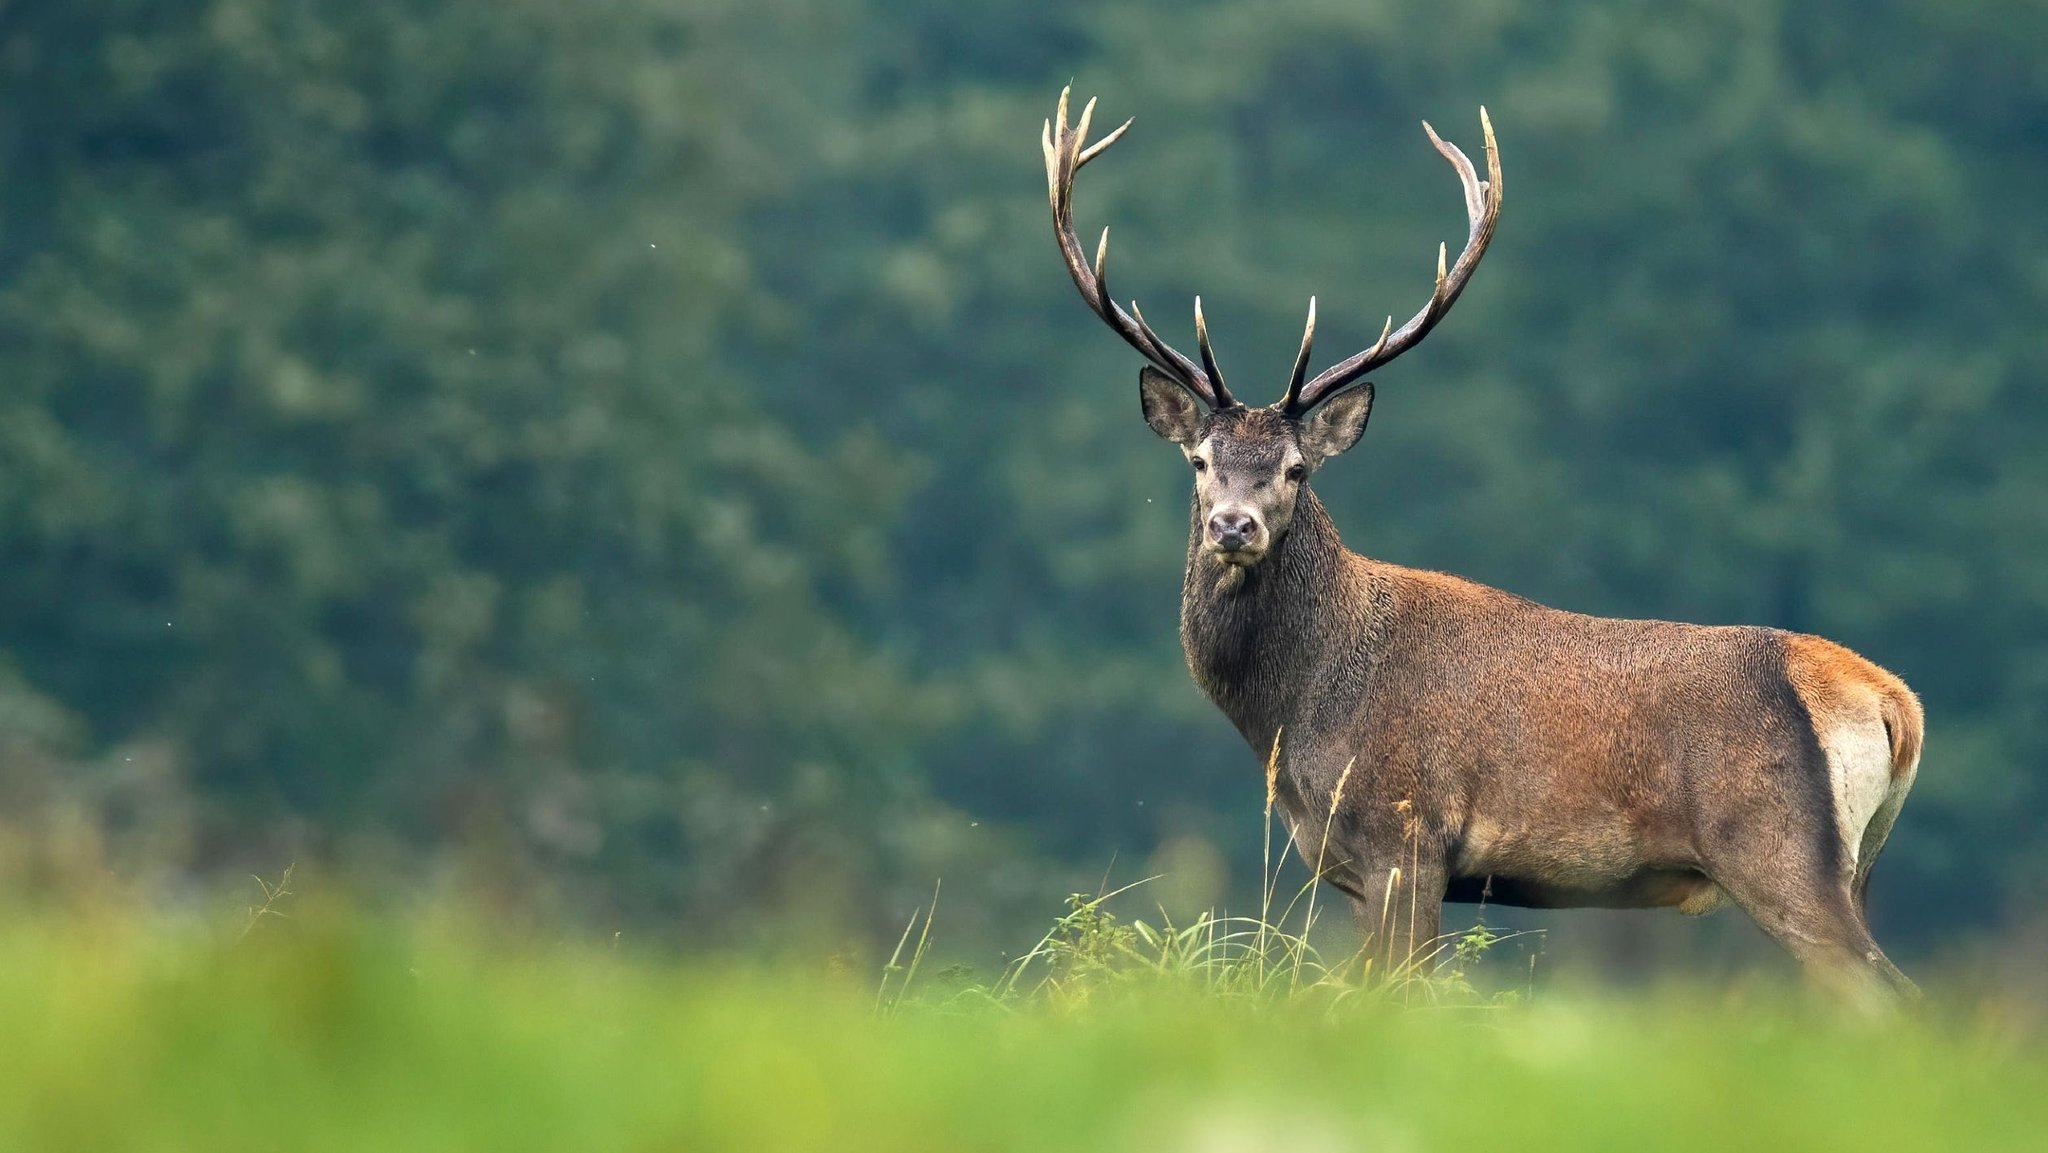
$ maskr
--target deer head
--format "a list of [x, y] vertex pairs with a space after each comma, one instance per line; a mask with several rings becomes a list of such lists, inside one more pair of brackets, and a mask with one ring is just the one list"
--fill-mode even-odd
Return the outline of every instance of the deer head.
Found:
[[1068, 125], [1069, 90], [1062, 93], [1055, 119], [1047, 121], [1041, 134], [1055, 233], [1070, 276], [1090, 309], [1149, 362], [1140, 372], [1141, 405], [1148, 425], [1181, 448], [1195, 473], [1196, 501], [1206, 549], [1230, 565], [1255, 565], [1285, 536], [1308, 475], [1325, 460], [1352, 447], [1362, 435], [1371, 410], [1374, 388], [1362, 377], [1417, 345], [1450, 310], [1483, 256], [1498, 221], [1502, 184], [1498, 148], [1484, 107], [1481, 111], [1489, 178], [1481, 181], [1466, 154], [1424, 125], [1430, 141], [1460, 174], [1469, 222], [1468, 240], [1456, 261], [1446, 264], [1447, 248], [1440, 244], [1434, 290], [1424, 308], [1396, 330], [1390, 315], [1376, 344], [1307, 379], [1316, 320], [1315, 300], [1311, 297], [1304, 334], [1283, 399], [1269, 407], [1249, 408], [1230, 394], [1215, 360], [1199, 296], [1193, 306], [1200, 365], [1166, 344], [1145, 320], [1134, 300], [1126, 313], [1109, 294], [1106, 278], [1108, 229], [1104, 228], [1092, 262], [1086, 259], [1072, 220], [1072, 186], [1077, 171], [1116, 142], [1131, 125], [1129, 120], [1093, 145], [1085, 143], [1096, 101], [1090, 99], [1075, 126]]

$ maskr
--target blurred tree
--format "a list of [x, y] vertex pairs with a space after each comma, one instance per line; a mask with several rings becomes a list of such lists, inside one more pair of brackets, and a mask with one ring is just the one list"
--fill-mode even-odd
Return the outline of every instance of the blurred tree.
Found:
[[278, 836], [407, 861], [467, 839], [511, 888], [585, 885], [606, 911], [713, 914], [770, 900], [856, 923], [943, 871], [980, 870], [982, 898], [1042, 900], [1038, 854], [1098, 870], [1114, 853], [1254, 844], [1259, 786], [1252, 759], [1186, 680], [1174, 635], [1186, 479], [1135, 418], [1133, 358], [1077, 304], [1049, 243], [1036, 134], [1063, 82], [1140, 123], [1081, 190], [1082, 228], [1115, 222], [1118, 282], [1164, 323], [1200, 290], [1239, 391], [1277, 395], [1308, 294], [1320, 293], [1325, 357], [1362, 345], [1427, 291], [1433, 243], [1463, 230], [1455, 183], [1415, 122], [1472, 145], [1482, 102], [1499, 125], [1509, 186], [1500, 239], [1453, 321], [1381, 380], [1381, 410], [1364, 450], [1318, 479], [1356, 548], [1393, 561], [1449, 569], [1572, 609], [1778, 625], [1830, 634], [1903, 673], [1928, 699], [1928, 766], [1874, 891], [1886, 938], [1920, 941], [2040, 910], [2048, 843], [2033, 830], [2048, 739], [2039, 653], [2048, 648], [2048, 345], [2048, 227], [2014, 200], [2048, 176], [2048, 12], [2023, 0], [1525, 6], [1409, 0], [959, 5], [627, 0], [595, 4], [104, 2], [0, 7], [0, 655], [0, 733], [49, 765], [110, 774], [109, 750], [143, 744], [202, 802], [195, 861], [272, 853]]
[[[12, 5], [0, 34], [8, 125], [0, 168], [0, 333], [8, 382], [0, 431], [0, 639], [30, 685], [75, 709], [100, 740], [167, 739], [213, 812], [214, 856], [284, 852], [249, 831], [291, 816], [325, 834], [395, 834], [412, 845], [472, 838], [507, 850], [493, 860], [611, 864], [640, 908], [742, 906], [811, 854], [858, 873], [877, 814], [915, 794], [904, 763], [943, 706], [834, 614], [884, 587], [886, 530], [913, 474], [862, 432], [798, 442], [760, 410], [717, 347], [768, 305], [733, 223], [749, 199], [776, 194], [813, 130], [735, 48], [755, 37], [762, 7], [614, 3], [593, 14], [548, 3], [319, 5], [222, 0], [194, 13], [146, 3]], [[775, 15], [828, 36], [827, 13], [788, 2]]]

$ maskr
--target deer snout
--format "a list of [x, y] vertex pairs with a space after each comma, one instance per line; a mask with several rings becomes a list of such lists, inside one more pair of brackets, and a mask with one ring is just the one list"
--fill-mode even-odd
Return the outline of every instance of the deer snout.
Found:
[[1252, 546], [1257, 542], [1261, 532], [1261, 527], [1257, 518], [1248, 511], [1227, 509], [1214, 512], [1208, 520], [1208, 534], [1212, 543], [1224, 552], [1235, 552]]

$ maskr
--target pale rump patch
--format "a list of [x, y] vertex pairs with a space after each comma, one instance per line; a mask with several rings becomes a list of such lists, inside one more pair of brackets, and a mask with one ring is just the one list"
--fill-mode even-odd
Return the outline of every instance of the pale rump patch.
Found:
[[1816, 637], [1794, 635], [1786, 637], [1788, 678], [1805, 705], [1826, 759], [1836, 826], [1858, 885], [1898, 814], [1917, 765], [1923, 724], [1917, 700], [1897, 677], [1843, 647]]
[[1881, 722], [1874, 713], [1868, 721], [1820, 729], [1816, 734], [1826, 757], [1837, 826], [1851, 867], [1858, 865], [1867, 829], [1892, 790], [1891, 747]]
[[[1918, 760], [1918, 718], [1905, 719], [1916, 727], [1915, 735], [1906, 742], [1906, 757], [1902, 760], [1895, 752], [1893, 763], [1893, 776], [1888, 793], [1865, 829], [1856, 877], [1859, 890], [1866, 878], [1873, 858], [1883, 845], [1897, 819], [1917, 774]], [[1892, 721], [1894, 725], [1902, 722]]]

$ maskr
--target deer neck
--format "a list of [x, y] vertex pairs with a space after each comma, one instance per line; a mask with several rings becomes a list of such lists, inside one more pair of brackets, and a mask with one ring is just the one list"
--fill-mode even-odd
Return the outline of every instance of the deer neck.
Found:
[[1330, 621], [1343, 617], [1333, 602], [1346, 595], [1344, 549], [1333, 522], [1315, 495], [1304, 486], [1290, 527], [1260, 564], [1242, 568], [1228, 565], [1203, 548], [1203, 527], [1198, 507], [1192, 515], [1182, 603], [1182, 639], [1187, 662], [1196, 682], [1256, 749], [1263, 752], [1280, 726], [1286, 723], [1318, 657]]

